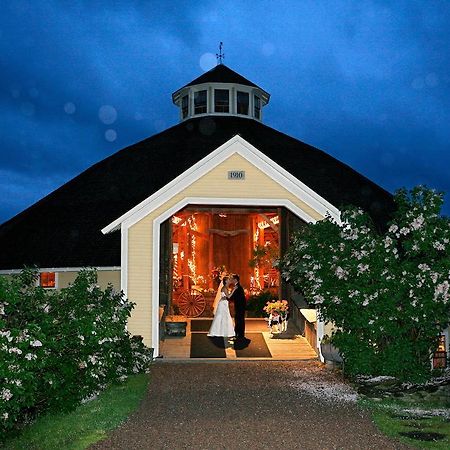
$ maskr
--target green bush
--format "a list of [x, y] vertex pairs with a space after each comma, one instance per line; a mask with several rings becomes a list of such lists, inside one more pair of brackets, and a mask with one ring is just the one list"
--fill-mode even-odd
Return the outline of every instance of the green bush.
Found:
[[137, 373], [146, 369], [151, 360], [151, 352], [142, 343], [141, 338], [132, 338], [126, 330], [126, 323], [134, 304], [125, 299], [122, 292], [115, 292], [111, 285], [102, 291], [97, 284], [96, 270], [82, 270], [72, 285], [59, 291], [48, 291], [36, 285], [37, 271], [26, 269], [10, 280], [0, 277], [0, 405], [0, 431], [5, 431], [14, 427], [28, 416], [33, 416], [47, 409], [69, 410], [90, 397], [94, 396], [112, 382], [125, 380], [128, 374]]
[[336, 325], [330, 341], [341, 351], [347, 374], [391, 375], [404, 380], [421, 381], [429, 377], [431, 372], [430, 358], [437, 346], [438, 334], [449, 325], [450, 313], [450, 220], [440, 215], [444, 196], [421, 186], [410, 191], [400, 190], [395, 195], [397, 209], [385, 232], [377, 232], [368, 215], [355, 208], [345, 208], [341, 215], [342, 224], [338, 224], [329, 217], [308, 226], [294, 237], [292, 244], [280, 265], [283, 277], [291, 282], [317, 308], [320, 318]]

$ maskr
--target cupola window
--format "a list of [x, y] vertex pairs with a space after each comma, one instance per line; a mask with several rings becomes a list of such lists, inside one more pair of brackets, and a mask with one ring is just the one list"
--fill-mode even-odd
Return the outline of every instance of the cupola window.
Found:
[[240, 114], [244, 115], [248, 115], [249, 111], [249, 95], [247, 92], [237, 91], [237, 113]]
[[201, 90], [203, 91], [199, 91], [195, 92], [194, 97], [194, 113], [197, 114], [202, 114], [207, 112], [207, 91], [205, 90]]
[[215, 103], [215, 112], [224, 113], [228, 113], [229, 111], [229, 90], [221, 89], [215, 89], [214, 93]]
[[188, 95], [186, 95], [182, 97], [182, 117], [183, 119], [187, 117], [188, 115]]
[[254, 116], [256, 119], [260, 119], [261, 105], [261, 99], [257, 96], [255, 94], [254, 99]]

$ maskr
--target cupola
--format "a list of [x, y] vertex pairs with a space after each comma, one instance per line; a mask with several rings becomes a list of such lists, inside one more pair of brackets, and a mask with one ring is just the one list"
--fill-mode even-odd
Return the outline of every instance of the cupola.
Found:
[[237, 116], [262, 121], [262, 108], [269, 102], [270, 94], [223, 64], [219, 64], [212, 69], [195, 79], [172, 94], [173, 103], [179, 107], [181, 121], [196, 117], [208, 115]]

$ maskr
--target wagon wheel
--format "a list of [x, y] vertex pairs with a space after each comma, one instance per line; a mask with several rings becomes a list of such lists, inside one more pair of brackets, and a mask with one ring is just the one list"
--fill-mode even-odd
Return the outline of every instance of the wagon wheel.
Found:
[[206, 306], [206, 301], [203, 295], [198, 291], [193, 289], [189, 291], [187, 289], [181, 293], [178, 299], [178, 305], [181, 313], [188, 317], [197, 317], [201, 315], [204, 311]]

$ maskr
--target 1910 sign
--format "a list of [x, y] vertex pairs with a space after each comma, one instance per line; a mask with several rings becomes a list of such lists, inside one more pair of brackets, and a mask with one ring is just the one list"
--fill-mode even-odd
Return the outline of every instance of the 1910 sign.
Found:
[[240, 171], [235, 170], [231, 171], [228, 171], [228, 179], [231, 180], [244, 180], [245, 178], [245, 171]]

